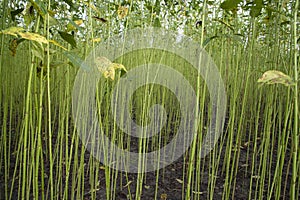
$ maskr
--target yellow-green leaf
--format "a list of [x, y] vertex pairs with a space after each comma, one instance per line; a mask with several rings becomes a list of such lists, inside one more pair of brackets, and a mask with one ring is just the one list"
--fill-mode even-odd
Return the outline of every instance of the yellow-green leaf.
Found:
[[76, 21], [69, 20], [69, 23], [67, 24], [67, 28], [66, 32], [70, 32], [71, 31], [80, 29], [79, 25], [80, 26], [82, 23], [83, 25], [83, 20], [74, 20]]
[[125, 69], [124, 65], [117, 63], [113, 63], [108, 59], [105, 57], [97, 57], [95, 60], [95, 62], [96, 66], [101, 73], [102, 73], [105, 78], [111, 78], [109, 79], [114, 80], [115, 76], [115, 70], [117, 69], [121, 69], [127, 72], [126, 67]]
[[93, 10], [100, 15], [102, 13], [91, 3], [84, 2], [85, 5], [89, 7]]
[[25, 39], [34, 41], [47, 44], [48, 42], [48, 40], [43, 36], [36, 33], [24, 32], [19, 32], [18, 35], [19, 35], [23, 38]]
[[58, 41], [53, 40], [49, 40], [49, 42], [67, 51], [67, 49], [57, 42]]
[[167, 195], [168, 194], [164, 193], [162, 195], [161, 193], [160, 199], [163, 200], [167, 200]]
[[280, 71], [274, 70], [269, 70], [264, 73], [261, 78], [259, 78], [257, 82], [261, 83], [270, 84], [282, 84], [286, 86], [290, 86], [295, 84], [295, 83], [291, 77], [287, 75]]
[[17, 34], [24, 31], [24, 29], [20, 27], [10, 27], [6, 29], [1, 31], [0, 33], [8, 35], [11, 35], [16, 37], [19, 35]]
[[119, 6], [117, 13], [120, 20], [121, 19], [122, 19], [126, 17], [128, 13], [128, 8], [124, 6]]
[[96, 67], [97, 67], [99, 71], [103, 73], [103, 72], [107, 70], [112, 63], [110, 60], [105, 57], [97, 57], [95, 60]]
[[94, 38], [93, 37], [92, 42], [100, 42], [101, 40], [101, 38]]

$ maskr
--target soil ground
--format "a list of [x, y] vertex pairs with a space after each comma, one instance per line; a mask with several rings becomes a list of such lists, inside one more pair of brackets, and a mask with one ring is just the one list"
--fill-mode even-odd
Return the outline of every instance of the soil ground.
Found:
[[[244, 200], [249, 198], [249, 192], [251, 192], [252, 199], [255, 199], [255, 192], [257, 181], [251, 173], [251, 166], [253, 151], [252, 143], [249, 143], [249, 148], [240, 148], [240, 153], [238, 161], [238, 166], [235, 177], [233, 177], [233, 181], [229, 198], [230, 199]], [[188, 162], [184, 162], [184, 156], [165, 168], [159, 171], [158, 189], [157, 191], [159, 199], [177, 200], [181, 200], [186, 187], [182, 188], [182, 179], [187, 176], [182, 173], [187, 170]], [[113, 171], [119, 175], [116, 182], [115, 199], [122, 200], [126, 200], [129, 193], [126, 184], [129, 182], [130, 192], [133, 200], [135, 197], [137, 174], [128, 174], [128, 182], [124, 173]], [[222, 199], [226, 173], [222, 169], [226, 163], [225, 148], [220, 149], [215, 149], [215, 151], [221, 152], [219, 165], [213, 192], [213, 199]], [[207, 199], [209, 188], [209, 183], [211, 171], [209, 164], [210, 154], [207, 157], [201, 160], [201, 169], [202, 173], [200, 178], [201, 182], [199, 186], [200, 190], [198, 191], [192, 191], [199, 195], [199, 199]], [[155, 195], [156, 175], [157, 171], [155, 172], [148, 172], [143, 187], [142, 200], [153, 200]], [[279, 199], [289, 199], [289, 194], [291, 175], [291, 166], [289, 166], [289, 156], [287, 156], [285, 162], [282, 179], [282, 189], [281, 193], [283, 194], [285, 189], [285, 196], [283, 196]], [[100, 185], [96, 193], [97, 199], [106, 199], [105, 182], [105, 177], [104, 170], [99, 169], [99, 177]], [[90, 199], [90, 187], [89, 178], [90, 174], [86, 173], [85, 176], [85, 199]], [[270, 163], [271, 169], [268, 174], [272, 181], [275, 173], [276, 157], [274, 157]], [[4, 174], [0, 174], [0, 199], [4, 199]], [[10, 177], [13, 177], [13, 174], [16, 156], [12, 154], [10, 169]], [[86, 151], [84, 155], [85, 164], [85, 173], [88, 169], [88, 162], [90, 159], [90, 154]], [[17, 199], [18, 191], [18, 187], [15, 186], [12, 199]], [[45, 160], [45, 174], [49, 174], [49, 165]], [[256, 155], [256, 159], [255, 165], [259, 164], [260, 153]], [[276, 145], [273, 155], [277, 156], [277, 147]], [[266, 190], [269, 186], [267, 182], [263, 184]], [[252, 189], [250, 186], [251, 176], [253, 179]], [[53, 138], [54, 145], [58, 138]], [[18, 185], [19, 180], [15, 180], [15, 185]], [[55, 164], [53, 171], [57, 171]], [[2, 161], [2, 170], [5, 164]], [[65, 174], [62, 178], [64, 183], [65, 178]], [[286, 155], [290, 155], [289, 149]], [[69, 191], [73, 190], [70, 185]], [[80, 148], [77, 152], [81, 152]], [[167, 198], [163, 198], [165, 194]], [[138, 147], [130, 146], [134, 148]], [[71, 185], [71, 180], [69, 184]]]

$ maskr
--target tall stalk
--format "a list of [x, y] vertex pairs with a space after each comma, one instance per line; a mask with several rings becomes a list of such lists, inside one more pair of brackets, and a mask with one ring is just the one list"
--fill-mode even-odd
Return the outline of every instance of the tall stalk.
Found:
[[294, 130], [292, 135], [293, 147], [292, 153], [293, 157], [292, 173], [291, 190], [291, 199], [296, 199], [296, 192], [297, 176], [299, 181], [298, 173], [299, 169], [298, 168], [299, 163], [298, 162], [298, 155], [299, 133], [298, 120], [299, 118], [298, 101], [298, 60], [297, 60], [299, 53], [297, 41], [299, 35], [297, 33], [297, 25], [298, 21], [297, 16], [299, 4], [299, 0], [296, 0], [294, 10], [293, 32], [294, 38], [294, 78], [296, 82], [295, 86], [294, 87], [294, 116]]

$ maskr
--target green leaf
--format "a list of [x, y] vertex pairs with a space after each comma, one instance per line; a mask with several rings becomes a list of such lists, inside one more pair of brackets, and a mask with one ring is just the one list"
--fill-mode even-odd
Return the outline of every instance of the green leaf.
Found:
[[214, 1], [207, 1], [207, 4], [212, 6], [216, 3]]
[[32, 44], [32, 48], [31, 51], [33, 55], [41, 60], [43, 60], [44, 56], [44, 50], [45, 50], [42, 44], [41, 43], [37, 43], [33, 42], [30, 44]]
[[73, 65], [78, 67], [81, 68], [79, 67], [83, 68], [83, 69], [88, 71], [91, 70], [91, 67], [84, 64], [83, 65], [84, 60], [81, 59], [77, 54], [70, 52], [65, 51], [64, 53], [63, 51], [63, 53], [70, 61]]
[[220, 19], [212, 19], [215, 21], [219, 22], [227, 27], [233, 31], [234, 31], [234, 28], [232, 27], [233, 26], [228, 23]]
[[203, 43], [203, 47], [204, 47], [212, 40], [218, 37], [220, 37], [216, 35], [214, 36], [213, 36], [209, 38], [206, 39]]
[[160, 3], [161, 1], [160, 0], [156, 0], [155, 3], [154, 12], [155, 12], [157, 16], [159, 16], [161, 8]]
[[32, 23], [31, 22], [35, 19], [34, 7], [30, 4], [32, 3], [28, 3], [26, 7], [24, 18], [24, 21], [27, 27], [28, 26]]
[[79, 7], [73, 3], [72, 0], [64, 0], [64, 2], [68, 4], [72, 10], [75, 10]]
[[161, 25], [160, 21], [158, 17], [156, 17], [154, 21], [154, 22], [153, 26], [156, 27], [161, 27]]
[[65, 62], [55, 61], [50, 63], [50, 68], [53, 68], [58, 67], [69, 63]]
[[11, 13], [11, 17], [14, 22], [15, 20], [15, 16], [16, 16], [22, 12], [23, 12], [24, 8], [22, 8], [9, 12]]
[[243, 35], [239, 34], [219, 34], [221, 35], [216, 35], [206, 39], [203, 43], [203, 47], [204, 47], [212, 40], [218, 38], [224, 37], [229, 38], [235, 41], [239, 42], [243, 44], [243, 41], [241, 37], [243, 37]]
[[282, 84], [286, 86], [296, 85], [295, 84], [295, 83], [291, 77], [285, 74], [280, 71], [274, 70], [269, 70], [264, 73], [261, 78], [259, 78], [257, 82], [261, 83], [270, 84]]
[[259, 16], [261, 13], [261, 12], [263, 5], [263, 1], [261, 0], [255, 0], [254, 3], [254, 4], [256, 4], [251, 7], [250, 16], [254, 18]]
[[30, 2], [37, 11], [39, 14], [40, 15], [44, 18], [47, 13], [47, 10], [45, 6], [43, 1], [37, 0], [29, 0]]
[[290, 21], [285, 21], [280, 23], [281, 26], [285, 25], [290, 24]]
[[231, 10], [237, 8], [238, 4], [244, 0], [225, 0], [225, 1], [221, 3], [220, 7], [225, 10]]
[[82, 28], [80, 26], [83, 22], [83, 20], [81, 19], [76, 20], [72, 21], [71, 19], [67, 18], [61, 18], [61, 20], [65, 20], [70, 22], [67, 24], [67, 32], [74, 30], [80, 30], [81, 32]]
[[58, 21], [53, 17], [49, 15], [45, 15], [45, 16], [44, 20], [47, 21], [49, 21], [49, 26], [53, 26], [58, 24]]
[[76, 48], [76, 42], [73, 35], [69, 34], [66, 32], [58, 31], [60, 35], [62, 38], [63, 39], [67, 42], [73, 47]]

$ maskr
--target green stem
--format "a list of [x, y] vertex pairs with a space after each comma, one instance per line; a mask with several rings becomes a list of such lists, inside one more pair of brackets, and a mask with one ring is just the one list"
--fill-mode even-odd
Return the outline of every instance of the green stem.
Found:
[[297, 158], [299, 138], [298, 115], [298, 79], [297, 58], [298, 54], [297, 45], [297, 36], [298, 38], [297, 31], [297, 15], [299, 4], [299, 0], [297, 0], [295, 4], [294, 13], [294, 21], [293, 25], [294, 41], [294, 77], [296, 81], [296, 83], [294, 87], [295, 90], [294, 95], [295, 104], [294, 111], [294, 130], [292, 135], [293, 147], [293, 154], [292, 152], [293, 160], [292, 173], [291, 194], [291, 199], [295, 199], [297, 198], [296, 193], [297, 170], [298, 170], [297, 162], [298, 162]]

